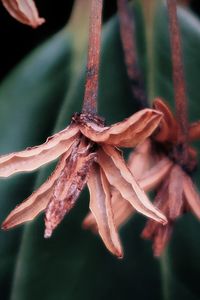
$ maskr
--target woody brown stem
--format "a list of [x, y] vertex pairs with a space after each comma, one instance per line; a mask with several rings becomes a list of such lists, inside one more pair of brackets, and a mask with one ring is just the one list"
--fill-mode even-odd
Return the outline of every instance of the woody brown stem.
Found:
[[134, 99], [138, 101], [139, 106], [143, 108], [148, 106], [147, 101], [146, 95], [144, 91], [143, 81], [142, 80], [140, 71], [138, 65], [138, 60], [136, 46], [135, 36], [135, 32], [133, 24], [133, 17], [128, 7], [128, 0], [117, 0], [118, 10], [120, 25], [120, 32], [125, 62], [129, 79], [130, 80], [131, 88]]
[[167, 0], [169, 16], [170, 38], [172, 54], [173, 73], [174, 91], [177, 121], [179, 126], [179, 138], [178, 142], [182, 147], [182, 160], [186, 162], [187, 160], [187, 152], [188, 130], [188, 116], [187, 103], [186, 88], [184, 72], [183, 67], [183, 62], [181, 43], [180, 32], [178, 24], [177, 15], [176, 4], [176, 0]]
[[87, 69], [86, 79], [85, 92], [82, 110], [83, 113], [97, 114], [97, 106], [98, 86], [99, 75], [100, 52], [101, 33], [102, 19], [102, 14], [103, 0], [92, 0], [90, 17], [89, 34], [89, 46], [88, 50]]

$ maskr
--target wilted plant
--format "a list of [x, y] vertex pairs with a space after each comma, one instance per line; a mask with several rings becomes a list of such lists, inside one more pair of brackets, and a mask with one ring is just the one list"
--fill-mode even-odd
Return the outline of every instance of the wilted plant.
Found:
[[10, 14], [10, 15], [22, 23], [29, 25], [35, 28], [36, 27], [44, 23], [45, 21], [44, 19], [39, 17], [37, 9], [33, 0], [2, 0], [2, 2], [3, 4]]

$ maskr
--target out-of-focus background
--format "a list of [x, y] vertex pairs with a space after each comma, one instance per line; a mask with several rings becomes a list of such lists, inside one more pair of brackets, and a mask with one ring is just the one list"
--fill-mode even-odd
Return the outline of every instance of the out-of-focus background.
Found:
[[[73, 3], [73, 0], [59, 0], [59, 2], [44, 0], [37, 0], [36, 3], [42, 17], [44, 17], [47, 21], [43, 26], [35, 30], [33, 30], [27, 26], [22, 25], [15, 20], [11, 18], [5, 9], [0, 4], [0, 20], [1, 24], [0, 29], [1, 44], [0, 67], [0, 79], [19, 61], [32, 49], [42, 41], [63, 27], [66, 23], [68, 18], [69, 18]], [[115, 13], [116, 9], [116, 0], [105, 1], [104, 8], [104, 19], [108, 19], [111, 15]], [[182, 1], [187, 2], [191, 2], [190, 6], [195, 13], [200, 15], [200, 0]]]
[[[1, 4], [0, 7], [0, 18], [1, 22], [0, 31], [1, 40], [0, 71], [0, 79], [20, 60], [31, 50], [42, 41], [56, 32], [60, 29], [66, 24], [68, 19], [70, 15], [74, 0], [59, 0], [59, 2], [44, 0], [38, 0], [34, 3], [36, 3], [41, 16], [46, 19], [46, 23], [42, 26], [34, 30], [27, 26], [22, 25], [11, 17]], [[116, 0], [105, 1], [104, 12], [104, 19], [108, 19], [116, 10]]]

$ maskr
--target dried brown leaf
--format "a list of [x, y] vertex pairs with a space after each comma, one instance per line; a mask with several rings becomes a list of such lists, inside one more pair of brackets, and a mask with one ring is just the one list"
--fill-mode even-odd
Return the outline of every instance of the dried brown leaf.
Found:
[[77, 127], [73, 126], [70, 126], [62, 131], [48, 138], [44, 144], [37, 146], [28, 148], [24, 151], [12, 153], [7, 155], [0, 156], [0, 177], [7, 177], [15, 173], [22, 172], [32, 171], [43, 165], [48, 163], [53, 160], [57, 158], [69, 149], [75, 140], [75, 137], [79, 131]]
[[[114, 221], [116, 228], [118, 228], [125, 223], [126, 223], [135, 211], [131, 204], [121, 196], [121, 195], [116, 189], [112, 188], [111, 189], [111, 203], [114, 217]], [[83, 228], [86, 229], [90, 229], [93, 233], [97, 234], [98, 233], [98, 229], [96, 221], [92, 213], [90, 211], [85, 218], [83, 222]]]
[[[150, 191], [152, 188], [156, 188], [167, 174], [170, 170], [171, 167], [173, 163], [169, 160], [167, 158], [163, 158], [160, 162], [148, 171], [145, 172], [140, 180], [137, 177], [138, 174], [135, 176], [139, 183], [140, 187], [146, 191]], [[112, 195], [112, 203], [115, 221], [117, 227], [119, 227], [128, 221], [128, 219], [132, 216], [135, 211], [131, 204], [124, 199], [119, 192], [115, 190], [113, 194]], [[135, 175], [134, 172], [133, 175]]]
[[149, 191], [153, 189], [158, 187], [158, 186], [170, 171], [171, 168], [173, 164], [167, 157], [163, 157], [157, 164], [148, 171], [144, 173], [142, 178], [139, 181], [140, 186], [146, 191]]
[[[157, 187], [168, 173], [169, 173], [171, 168], [173, 164], [167, 157], [163, 157], [156, 165], [149, 170], [146, 171], [148, 164], [148, 160], [145, 162], [142, 161], [142, 152], [135, 151], [130, 155], [129, 162], [131, 158], [132, 168], [135, 164], [135, 173], [132, 172], [135, 177], [138, 181], [140, 187], [146, 191], [150, 191], [152, 189]], [[135, 210], [131, 204], [126, 200], [122, 196], [119, 191], [114, 188], [113, 187], [112, 192], [111, 202], [112, 200], [112, 205], [114, 216], [115, 223], [117, 228], [120, 227], [129, 220], [130, 217], [134, 214]], [[89, 213], [84, 220], [83, 225], [85, 229], [91, 229], [96, 234], [96, 224], [95, 220], [91, 214]], [[143, 171], [141, 174], [140, 165], [141, 160], [141, 168]], [[147, 147], [145, 145], [141, 145], [145, 147], [143, 148]], [[144, 175], [140, 178], [138, 177]], [[136, 177], [135, 175], [136, 172]]]
[[111, 204], [110, 191], [110, 187], [108, 182], [103, 172], [98, 165], [94, 165], [91, 171], [88, 182], [88, 186], [90, 193], [90, 209], [95, 219], [98, 226], [99, 233], [101, 237], [109, 251], [115, 255], [119, 257], [123, 257], [123, 253], [121, 245], [116, 228], [114, 222], [113, 214]]
[[169, 216], [168, 214], [169, 219], [174, 220], [178, 217], [179, 217], [182, 211], [183, 207], [183, 186], [184, 174], [182, 170], [178, 165], [174, 165], [170, 173], [169, 179], [168, 196], [169, 197], [167, 203], [168, 203], [169, 211]]
[[[161, 186], [157, 193], [154, 201], [154, 205], [160, 209], [165, 212], [167, 212], [166, 208], [167, 208], [168, 190], [168, 188], [169, 180], [166, 180]], [[142, 232], [141, 236], [145, 239], [153, 239], [154, 237], [155, 234], [156, 236], [157, 229], [160, 225], [156, 223], [156, 222], [152, 220], [148, 220], [143, 231]]]
[[107, 178], [111, 185], [115, 187], [119, 191], [123, 198], [130, 202], [130, 203], [136, 210], [145, 215], [163, 224], [167, 223], [166, 217], [158, 210], [157, 210], [149, 200], [144, 192], [140, 187], [133, 176], [131, 172], [127, 167], [122, 157], [118, 151], [112, 147], [107, 145], [103, 145], [98, 154], [98, 161], [104, 171]]
[[96, 157], [96, 153], [91, 153], [90, 148], [90, 144], [86, 145], [84, 141], [81, 141], [79, 145], [74, 145], [70, 157], [66, 163], [65, 167], [56, 181], [53, 187], [52, 194], [51, 198], [46, 209], [45, 220], [45, 238], [50, 237], [53, 231], [58, 225], [62, 220], [67, 213], [71, 210], [75, 203], [80, 193], [84, 187], [87, 181], [88, 177], [89, 171]]
[[174, 116], [168, 106], [164, 101], [159, 98], [156, 98], [153, 103], [153, 108], [163, 113], [163, 117], [160, 122], [158, 131], [155, 133], [154, 138], [157, 141], [162, 143], [165, 142], [175, 142], [177, 139], [177, 135], [178, 129], [176, 120]]
[[152, 143], [150, 139], [146, 139], [143, 143], [139, 144], [131, 153], [129, 156], [128, 161], [128, 166], [131, 171], [134, 175], [136, 179], [139, 179], [143, 177], [144, 173], [150, 169], [151, 167], [155, 165], [155, 164], [158, 160], [158, 155], [155, 154], [152, 148]]
[[70, 148], [62, 157], [59, 162], [55, 170], [54, 171], [44, 184], [41, 185], [36, 191], [32, 193], [32, 195], [25, 200], [19, 205], [11, 212], [3, 223], [2, 226], [3, 229], [8, 229], [25, 222], [33, 219], [42, 211], [46, 208], [48, 203], [50, 200], [52, 192], [52, 187], [54, 186], [55, 182], [63, 170], [65, 166], [66, 161], [69, 156], [71, 152]]
[[162, 114], [153, 110], [149, 109], [145, 109], [136, 113], [130, 117], [121, 122], [115, 124], [109, 127], [101, 127], [91, 122], [88, 122], [81, 126], [80, 127], [81, 132], [87, 137], [93, 141], [96, 142], [109, 144], [114, 146], [125, 147], [133, 147], [142, 142], [151, 135], [158, 125], [162, 117]]
[[39, 17], [37, 9], [33, 0], [2, 0], [2, 2], [5, 7], [12, 17], [13, 17], [22, 23], [28, 25], [33, 26], [31, 27], [35, 28], [45, 22], [45, 19]]
[[111, 198], [114, 216], [115, 223], [117, 228], [121, 227], [124, 224], [128, 221], [130, 217], [134, 214], [135, 210], [131, 204], [125, 199], [123, 198], [119, 192], [115, 188], [112, 194], [112, 198]]
[[[114, 189], [114, 192], [112, 192], [111, 200], [113, 213], [114, 217], [114, 221], [116, 228], [118, 228], [122, 225], [128, 221], [129, 217], [131, 217], [135, 210], [131, 204], [121, 196], [121, 195], [117, 190], [112, 188], [113, 191]], [[93, 233], [97, 234], [98, 233], [98, 229], [96, 221], [93, 214], [89, 212], [83, 221], [83, 228], [86, 229], [90, 229]]]
[[197, 140], [199, 140], [200, 138], [200, 121], [199, 121], [192, 123], [189, 127], [189, 139], [191, 142]]

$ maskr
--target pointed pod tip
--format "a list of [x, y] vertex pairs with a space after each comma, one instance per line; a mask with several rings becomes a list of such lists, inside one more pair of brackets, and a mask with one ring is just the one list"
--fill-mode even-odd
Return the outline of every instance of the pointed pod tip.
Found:
[[161, 222], [163, 226], [167, 225], [168, 221], [169, 220], [165, 217], [164, 217]]
[[8, 230], [9, 228], [6, 222], [3, 222], [1, 226], [1, 229], [4, 230]]
[[156, 221], [163, 225], [164, 226], [168, 223], [168, 219], [167, 218], [163, 213], [163, 211], [162, 213], [159, 209], [155, 209], [157, 210], [157, 218], [158, 216], [160, 217], [153, 220]]
[[118, 247], [114, 249], [116, 250], [113, 252], [112, 252], [117, 258], [118, 259], [123, 259], [124, 257], [124, 255], [123, 250], [121, 246]]
[[44, 238], [46, 239], [50, 238], [52, 234], [52, 230], [48, 228], [46, 228], [44, 234]]
[[16, 227], [20, 225], [22, 225], [23, 222], [16, 222], [16, 220], [9, 215], [3, 222], [1, 225], [1, 229], [6, 231]]
[[166, 217], [160, 210], [156, 209], [157, 212], [155, 217], [155, 214], [154, 216], [150, 215], [152, 216], [148, 216], [153, 220], [163, 225], [164, 226], [168, 224], [168, 219]]
[[6, 219], [5, 219], [1, 225], [1, 229], [7, 231], [5, 230], [9, 230], [9, 229], [14, 227], [16, 224], [14, 224], [11, 222], [10, 221], [8, 218]]
[[121, 252], [117, 252], [119, 253], [116, 253], [117, 258], [120, 260], [124, 258], [124, 254]]
[[40, 26], [46, 22], [47, 21], [43, 18], [40, 18], [38, 19], [30, 24], [32, 28], [36, 29], [39, 25]]

